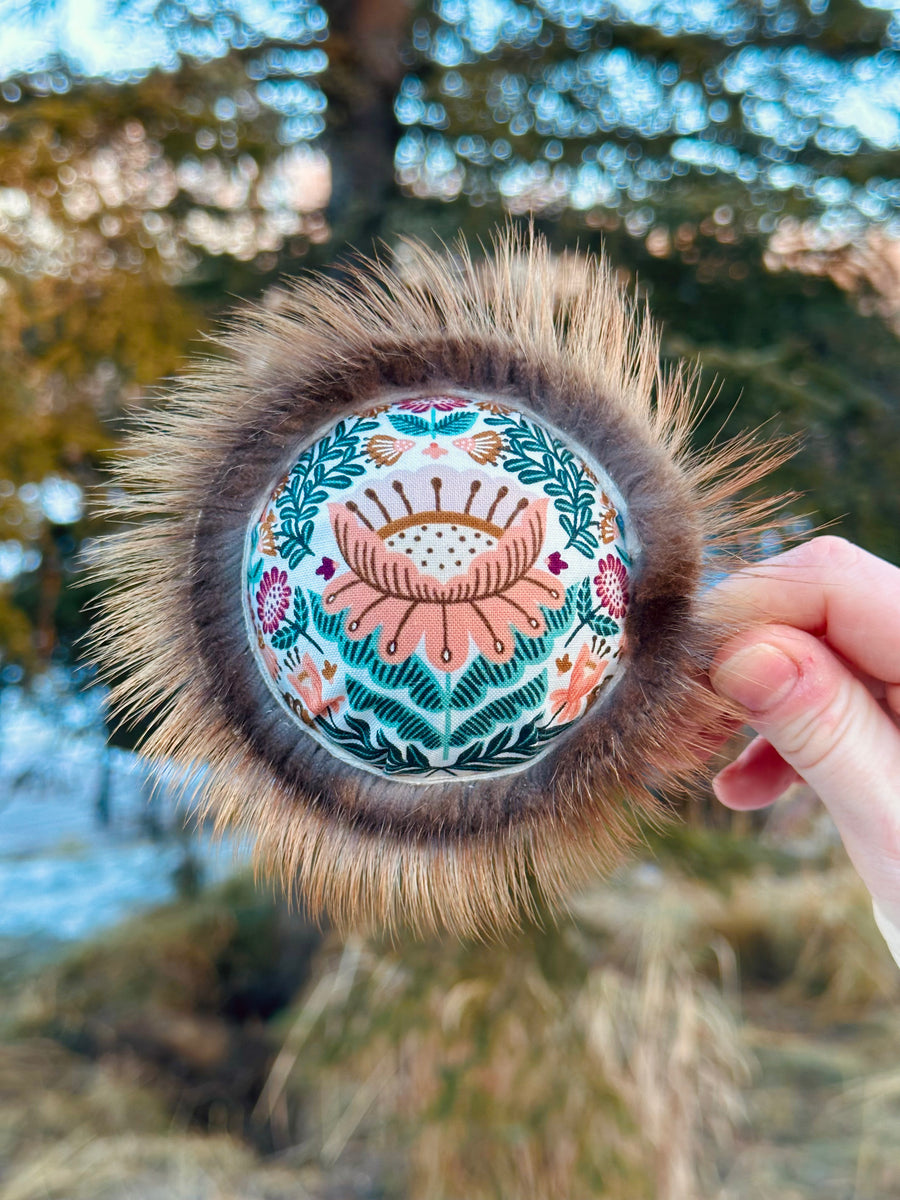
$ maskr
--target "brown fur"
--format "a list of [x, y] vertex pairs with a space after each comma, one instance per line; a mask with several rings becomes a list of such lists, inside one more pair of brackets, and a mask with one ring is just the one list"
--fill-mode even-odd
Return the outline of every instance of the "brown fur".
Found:
[[[499, 236], [492, 257], [476, 265], [462, 246], [454, 256], [438, 257], [419, 245], [401, 246], [402, 273], [381, 264], [359, 267], [349, 285], [307, 279], [235, 319], [223, 340], [230, 357], [200, 363], [164, 409], [146, 418], [118, 472], [127, 497], [113, 512], [132, 525], [104, 539], [99, 572], [115, 579], [94, 637], [99, 659], [125, 679], [113, 688], [113, 706], [123, 717], [159, 713], [144, 748], [148, 755], [198, 768], [198, 804], [222, 828], [232, 826], [256, 836], [259, 861], [317, 913], [325, 911], [341, 925], [382, 925], [484, 932], [508, 925], [539, 903], [558, 904], [574, 881], [615, 861], [633, 838], [636, 811], [660, 818], [657, 789], [688, 784], [703, 771], [704, 753], [731, 716], [702, 682], [713, 652], [734, 623], [727, 612], [712, 613], [698, 598], [704, 554], [714, 544], [725, 552], [770, 523], [777, 500], [732, 505], [734, 492], [760, 479], [790, 452], [782, 442], [761, 447], [749, 437], [694, 456], [687, 444], [696, 411], [693, 374], [683, 368], [661, 373], [656, 329], [639, 320], [603, 262], [552, 257], [542, 242]], [[248, 646], [241, 606], [240, 568], [245, 528], [263, 497], [318, 428], [397, 388], [485, 391], [523, 406], [571, 435], [607, 470], [624, 496], [641, 548], [626, 625], [628, 667], [612, 693], [528, 770], [515, 775], [420, 786], [382, 779], [339, 761], [296, 728], [265, 686]]]

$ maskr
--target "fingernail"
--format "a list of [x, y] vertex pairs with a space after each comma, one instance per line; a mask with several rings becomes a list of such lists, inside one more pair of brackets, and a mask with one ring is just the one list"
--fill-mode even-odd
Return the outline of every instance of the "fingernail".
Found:
[[799, 670], [795, 662], [776, 647], [763, 643], [744, 648], [714, 667], [710, 676], [713, 687], [718, 693], [742, 705], [751, 712], [762, 713], [769, 710], [788, 695], [799, 679]]

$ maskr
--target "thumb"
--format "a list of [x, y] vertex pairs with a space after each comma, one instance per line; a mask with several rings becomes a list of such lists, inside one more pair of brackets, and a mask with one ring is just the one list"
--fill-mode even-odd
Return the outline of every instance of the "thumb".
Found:
[[817, 793], [829, 809], [853, 863], [873, 895], [894, 912], [900, 911], [900, 731], [867, 688], [819, 638], [788, 626], [770, 625], [734, 640], [721, 651], [709, 674], [714, 691], [746, 708], [748, 722]]

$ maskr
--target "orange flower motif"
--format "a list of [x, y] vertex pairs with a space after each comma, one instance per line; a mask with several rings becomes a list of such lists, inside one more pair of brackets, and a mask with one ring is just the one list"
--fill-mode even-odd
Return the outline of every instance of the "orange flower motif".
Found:
[[261, 552], [265, 555], [274, 557], [278, 555], [278, 551], [274, 535], [274, 527], [276, 516], [274, 509], [270, 509], [266, 514], [260, 525], [260, 534], [259, 547]]
[[551, 708], [555, 713], [559, 724], [567, 724], [581, 714], [583, 702], [597, 686], [609, 663], [608, 659], [600, 660], [592, 657], [589, 646], [585, 643], [580, 650], [568, 681], [567, 687], [552, 692], [549, 698]]
[[382, 434], [371, 437], [367, 444], [367, 451], [370, 457], [379, 465], [392, 465], [399, 461], [403, 454], [414, 447], [414, 441], [404, 438], [396, 438], [392, 436]]
[[503, 448], [502, 438], [495, 431], [483, 431], [471, 436], [455, 438], [452, 443], [454, 447], [464, 450], [472, 460], [479, 464], [495, 463]]
[[337, 710], [346, 697], [342, 695], [325, 701], [322, 692], [322, 678], [309, 654], [303, 655], [302, 670], [288, 673], [287, 680], [300, 697], [311, 716], [316, 717], [329, 712], [332, 708]]
[[273, 681], [277, 681], [280, 670], [278, 659], [275, 653], [263, 638], [262, 634], [257, 632], [257, 643], [267, 670]]
[[600, 518], [600, 530], [601, 540], [604, 545], [614, 543], [618, 535], [618, 531], [616, 523], [617, 511], [612, 502], [605, 492], [601, 491], [601, 502], [603, 509]]
[[[470, 636], [480, 652], [495, 663], [509, 662], [515, 649], [514, 629], [532, 638], [547, 632], [542, 608], [559, 609], [565, 603], [566, 587], [553, 576], [534, 567], [544, 548], [548, 499], [529, 502], [523, 499], [506, 529], [463, 513], [429, 512], [400, 519], [379, 532], [363, 525], [351, 507], [335, 503], [328, 505], [336, 542], [350, 570], [332, 580], [323, 597], [325, 612], [334, 613], [346, 609], [345, 634], [356, 641], [381, 628], [377, 651], [385, 662], [401, 662], [411, 656], [424, 636], [426, 658], [437, 669], [450, 672], [462, 666], [470, 656]], [[477, 538], [485, 537], [492, 547], [472, 557], [465, 569], [442, 579], [419, 569], [409, 556], [390, 550], [383, 539], [403, 526], [428, 531], [466, 529]]]

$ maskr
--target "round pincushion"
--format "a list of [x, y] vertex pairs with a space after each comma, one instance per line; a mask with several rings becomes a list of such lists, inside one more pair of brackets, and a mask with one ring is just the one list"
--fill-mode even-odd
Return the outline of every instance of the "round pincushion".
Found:
[[413, 392], [349, 415], [319, 434], [270, 493], [248, 530], [244, 567], [248, 629], [261, 675], [300, 729], [341, 759], [365, 770], [421, 784], [521, 771], [545, 753], [617, 680], [628, 599], [628, 570], [638, 551], [634, 536], [626, 536], [625, 505], [610, 477], [533, 416], [477, 395]]
[[317, 912], [343, 924], [492, 931], [563, 897], [575, 881], [619, 860], [643, 814], [659, 820], [663, 790], [698, 778], [730, 716], [703, 681], [705, 668], [735, 617], [708, 607], [700, 591], [706, 558], [771, 527], [772, 503], [729, 501], [785, 457], [785, 447], [744, 438], [697, 454], [687, 444], [694, 413], [690, 372], [660, 370], [654, 327], [638, 323], [605, 264], [574, 257], [555, 260], [538, 240], [523, 245], [510, 233], [482, 265], [404, 245], [402, 274], [379, 264], [357, 271], [349, 282], [306, 281], [234, 321], [222, 359], [199, 363], [164, 408], [147, 419], [118, 473], [124, 529], [100, 544], [100, 572], [112, 580], [95, 633], [96, 653], [113, 679], [112, 707], [150, 726], [143, 750], [154, 760], [177, 765], [201, 812], [253, 836], [261, 865]]

